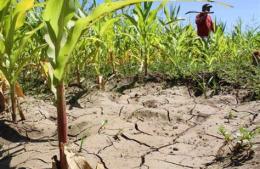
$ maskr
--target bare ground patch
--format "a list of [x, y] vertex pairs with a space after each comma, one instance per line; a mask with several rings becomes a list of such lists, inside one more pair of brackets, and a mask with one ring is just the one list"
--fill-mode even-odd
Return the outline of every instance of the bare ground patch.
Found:
[[[82, 94], [77, 100], [77, 106], [68, 105], [69, 130], [70, 142], [74, 147], [76, 152], [80, 150], [81, 141], [84, 137], [83, 145], [80, 153], [86, 157], [94, 169], [99, 162], [107, 169], [130, 169], [134, 168], [147, 169], [163, 169], [208, 168], [212, 169], [216, 168], [260, 168], [260, 148], [256, 148], [252, 158], [244, 159], [237, 159], [241, 161], [236, 163], [231, 163], [233, 157], [228, 154], [228, 150], [222, 149], [225, 140], [218, 134], [218, 126], [223, 125], [228, 129], [233, 132], [237, 131], [240, 126], [246, 126], [249, 128], [254, 128], [260, 125], [260, 101], [255, 101], [251, 102], [237, 103], [236, 96], [228, 94], [224, 95], [217, 95], [207, 99], [200, 97], [194, 98], [190, 96], [187, 88], [183, 86], [165, 88], [161, 83], [148, 83], [142, 86], [121, 90], [120, 93], [113, 91], [101, 92], [103, 91], [94, 91]], [[51, 168], [51, 157], [58, 153], [57, 143], [56, 122], [56, 110], [52, 103], [38, 100], [31, 97], [27, 97], [22, 105], [27, 119], [14, 125], [10, 121], [10, 115], [6, 114], [1, 114], [0, 125], [1, 129], [0, 134], [1, 151], [0, 168], [31, 168], [35, 169], [46, 168]], [[234, 118], [230, 119], [225, 118], [231, 110], [234, 114]], [[260, 139], [258, 136], [254, 141], [259, 146]], [[222, 161], [216, 160], [219, 155], [223, 156]]]

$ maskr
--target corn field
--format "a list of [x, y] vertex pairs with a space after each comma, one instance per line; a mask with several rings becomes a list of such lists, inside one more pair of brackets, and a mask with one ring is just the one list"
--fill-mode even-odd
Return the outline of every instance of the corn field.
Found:
[[[242, 89], [247, 91], [250, 95], [250, 101], [260, 100], [260, 57], [254, 57], [253, 52], [260, 49], [260, 27], [242, 30], [243, 22], [238, 22], [231, 31], [227, 33], [225, 23], [215, 21], [215, 31], [211, 36], [208, 42], [203, 41], [197, 34], [196, 29], [190, 24], [182, 25], [180, 17], [180, 6], [175, 6], [173, 1], [163, 0], [156, 3], [152, 0], [122, 0], [118, 1], [106, 0], [101, 3], [95, 1], [83, 0], [0, 0], [0, 50], [1, 92], [3, 96], [2, 102], [7, 102], [10, 98], [10, 116], [12, 123], [16, 124], [27, 119], [26, 111], [22, 111], [19, 99], [25, 95], [47, 95], [57, 109], [57, 133], [59, 156], [59, 168], [64, 169], [70, 168], [65, 153], [68, 142], [68, 122], [66, 103], [67, 98], [65, 91], [74, 85], [82, 89], [89, 87], [89, 82], [94, 83], [97, 90], [105, 91], [112, 78], [121, 79], [138, 76], [139, 81], [143, 83], [152, 76], [161, 76], [173, 85], [184, 85], [197, 97], [210, 98], [226, 90], [236, 92]], [[3, 103], [0, 110], [4, 107], [7, 103]], [[215, 2], [197, 0], [201, 2]], [[103, 168], [108, 168], [105, 164]], [[102, 127], [106, 125], [102, 123]]]

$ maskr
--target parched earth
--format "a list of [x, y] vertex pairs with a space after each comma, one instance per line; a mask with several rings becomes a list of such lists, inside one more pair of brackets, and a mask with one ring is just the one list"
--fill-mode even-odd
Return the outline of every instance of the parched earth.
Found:
[[[84, 94], [77, 100], [72, 102], [68, 101], [69, 132], [69, 141], [74, 150], [85, 157], [94, 169], [99, 162], [106, 169], [184, 169], [189, 168], [202, 169], [206, 168], [211, 169], [229, 168], [248, 169], [260, 169], [260, 147], [254, 149], [250, 156], [246, 153], [242, 152], [235, 157], [230, 154], [222, 136], [218, 132], [218, 128], [223, 124], [228, 131], [236, 132], [242, 125], [252, 130], [260, 125], [260, 101], [238, 103], [235, 95], [227, 94], [218, 95], [207, 99], [200, 97], [195, 98], [190, 96], [187, 88], [183, 86], [173, 87], [166, 87], [160, 83], [148, 83], [134, 88], [125, 90], [121, 93], [113, 91], [94, 91]], [[56, 110], [50, 101], [45, 101], [27, 96], [21, 104], [26, 116], [26, 120], [14, 124], [10, 122], [10, 115], [6, 113], [0, 116], [0, 143], [2, 147], [0, 153], [0, 169], [15, 168], [38, 169], [51, 168], [52, 157], [58, 153], [57, 142]], [[257, 147], [260, 143], [260, 136], [252, 140]], [[232, 118], [228, 118], [232, 112]], [[219, 157], [223, 157], [220, 162]]]

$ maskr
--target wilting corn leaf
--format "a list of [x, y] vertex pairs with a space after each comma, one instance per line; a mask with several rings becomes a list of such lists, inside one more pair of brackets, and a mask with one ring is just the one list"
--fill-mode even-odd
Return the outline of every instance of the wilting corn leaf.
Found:
[[26, 11], [32, 8], [34, 3], [34, 0], [23, 0], [19, 2], [16, 7], [14, 11], [14, 15], [19, 13], [22, 12]]
[[16, 19], [15, 26], [15, 30], [16, 30], [22, 26], [23, 26], [26, 12], [27, 11], [32, 8], [34, 4], [34, 0], [22, 0], [22, 1], [18, 3], [14, 11], [14, 22]]
[[[0, 86], [1, 92], [2, 92], [4, 93], [10, 86], [6, 78], [2, 72], [0, 74]], [[15, 91], [17, 96], [19, 97], [23, 97], [25, 96], [23, 91], [19, 83], [17, 82], [16, 81], [15, 87]]]
[[54, 85], [53, 73], [54, 71], [52, 66], [50, 62], [41, 61], [40, 63], [42, 67], [43, 71], [43, 72], [45, 76], [48, 80], [48, 84], [51, 90], [55, 95], [55, 99], [56, 97], [56, 89]]

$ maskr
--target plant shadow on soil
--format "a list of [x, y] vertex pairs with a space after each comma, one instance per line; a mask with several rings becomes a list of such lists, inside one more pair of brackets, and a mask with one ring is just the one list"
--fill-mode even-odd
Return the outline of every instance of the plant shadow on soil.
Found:
[[[0, 157], [2, 157], [0, 161], [0, 168], [2, 169], [6, 168], [11, 169], [26, 169], [23, 167], [11, 167], [10, 164], [13, 157], [13, 156], [26, 151], [24, 146], [22, 145], [25, 143], [42, 143], [51, 141], [53, 139], [32, 139], [19, 133], [18, 131], [10, 126], [11, 123], [12, 125], [12, 122], [7, 120], [0, 120], [0, 143], [17, 143], [17, 145], [13, 147], [6, 149], [0, 149]], [[11, 151], [11, 153], [8, 152]]]

